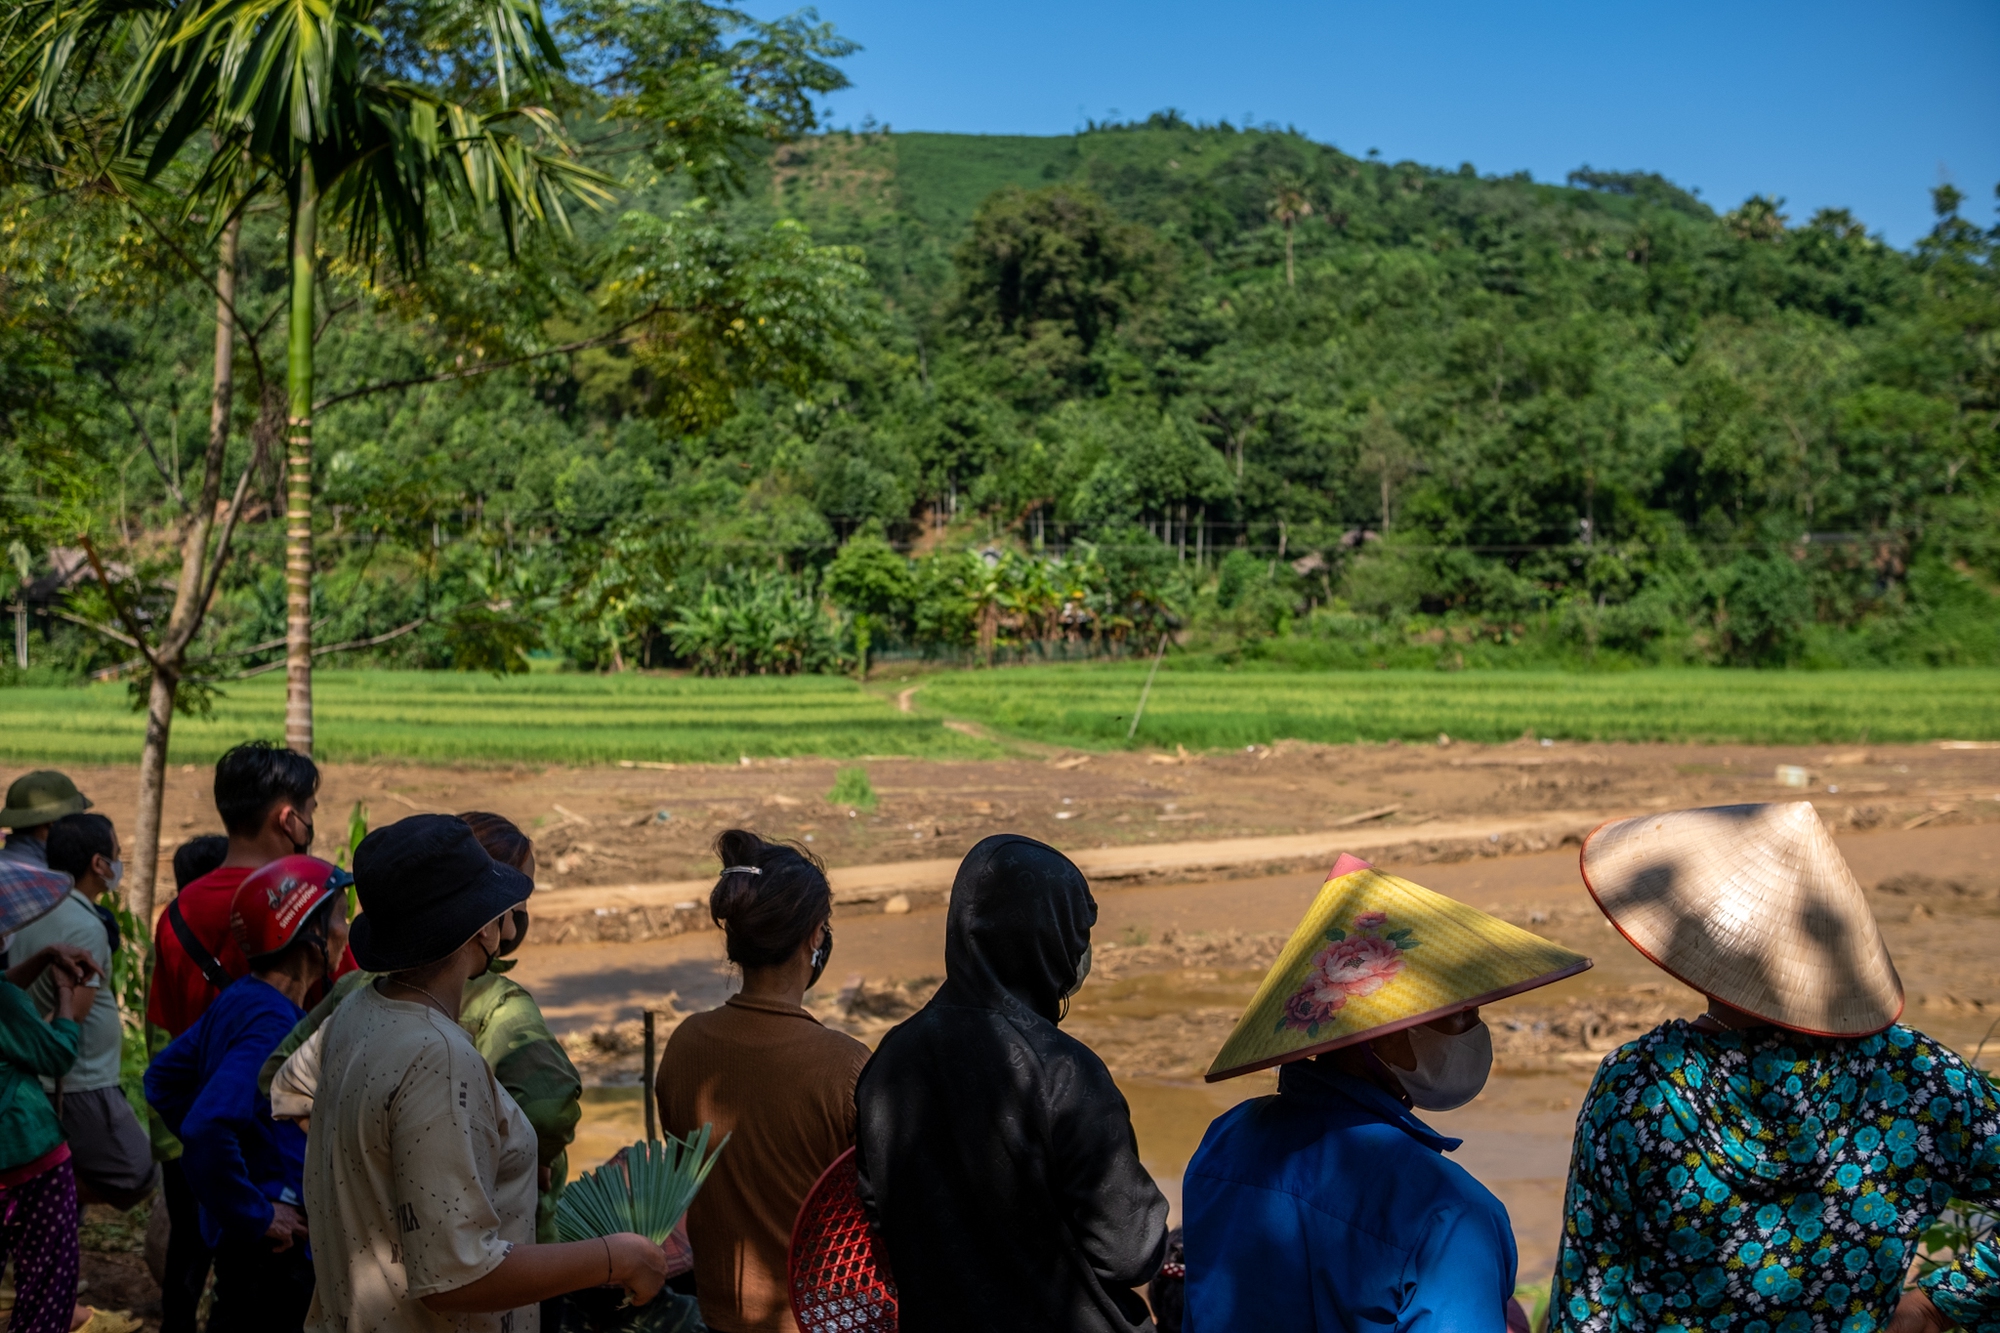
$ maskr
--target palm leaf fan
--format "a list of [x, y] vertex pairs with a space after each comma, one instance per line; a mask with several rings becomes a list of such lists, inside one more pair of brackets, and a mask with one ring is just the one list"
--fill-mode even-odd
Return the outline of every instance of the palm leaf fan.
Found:
[[556, 1211], [559, 1237], [566, 1242], [634, 1231], [661, 1245], [676, 1225], [709, 1174], [729, 1136], [709, 1149], [713, 1126], [706, 1124], [685, 1140], [672, 1135], [633, 1144], [623, 1152], [623, 1167], [616, 1161], [583, 1174], [563, 1191]]

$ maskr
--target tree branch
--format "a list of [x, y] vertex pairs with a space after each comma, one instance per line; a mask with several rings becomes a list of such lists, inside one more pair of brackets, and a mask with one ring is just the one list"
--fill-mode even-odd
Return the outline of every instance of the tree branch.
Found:
[[50, 614], [84, 627], [129, 647], [143, 649], [139, 642], [128, 635], [108, 626], [91, 621], [72, 613], [51, 608]]
[[655, 308], [621, 324], [604, 334], [543, 350], [476, 366], [430, 375], [363, 386], [334, 395], [316, 402], [313, 408], [315, 414], [344, 401], [381, 392], [470, 378], [536, 360], [601, 346], [624, 345], [638, 341], [637, 337], [620, 337], [626, 330], [664, 312]]
[[[229, 660], [285, 646], [287, 640], [283, 636], [243, 648], [187, 660], [189, 665], [205, 664]], [[312, 627], [315, 632], [323, 628], [328, 622], [329, 618], [323, 617], [312, 622]]]
[[157, 449], [153, 438], [114, 375], [100, 366], [97, 372], [111, 390], [142, 440], [143, 445], [157, 472], [175, 501], [185, 510], [187, 506], [186, 498], [179, 484], [166, 467]]
[[[377, 635], [338, 644], [313, 647], [312, 654], [314, 658], [334, 653], [375, 646], [406, 635], [437, 617], [428, 615], [394, 629]], [[283, 668], [287, 663], [283, 658], [239, 672], [219, 679], [242, 680]]]
[[210, 561], [205, 587], [198, 603], [201, 614], [194, 623], [198, 626], [206, 616], [217, 588], [236, 524], [246, 498], [250, 480], [258, 462], [257, 451], [253, 449], [252, 455], [239, 477]]
[[144, 631], [131, 611], [120, 602], [92, 540], [88, 534], [82, 534], [79, 539], [106, 595], [107, 600], [133, 637], [128, 642], [140, 651], [149, 665], [158, 671], [158, 662], [152, 650], [144, 641]]
[[[143, 222], [213, 296], [228, 309], [234, 326], [239, 330], [247, 330], [249, 326], [233, 302], [222, 295], [214, 281], [202, 267], [196, 264], [186, 250], [155, 221], [147, 210], [135, 205], [134, 211]], [[256, 337], [245, 337], [244, 342], [252, 357], [254, 372], [261, 388], [268, 378]], [[246, 195], [239, 207], [247, 204], [250, 195]]]

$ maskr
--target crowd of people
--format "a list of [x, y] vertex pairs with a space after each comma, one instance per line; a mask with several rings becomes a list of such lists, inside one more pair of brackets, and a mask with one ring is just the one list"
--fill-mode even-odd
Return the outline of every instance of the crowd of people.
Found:
[[[871, 1052], [805, 1008], [834, 951], [833, 900], [823, 867], [804, 849], [729, 830], [709, 906], [742, 986], [671, 1033], [651, 1091], [667, 1134], [728, 1136], [713, 1171], [667, 1244], [631, 1232], [563, 1242], [555, 1225], [582, 1086], [530, 992], [505, 976], [532, 920], [533, 841], [498, 814], [415, 815], [367, 834], [348, 873], [311, 853], [320, 774], [307, 757], [252, 741], [216, 764], [213, 795], [224, 834], [186, 841], [152, 941], [143, 1124], [120, 1088], [124, 1020], [108, 980], [120, 951], [117, 831], [61, 773], [29, 773], [8, 790], [0, 855], [0, 1261], [14, 1266], [12, 1333], [65, 1333], [91, 1318], [77, 1302], [79, 1202], [132, 1206], [157, 1195], [170, 1223], [161, 1314], [164, 1333], [193, 1333], [206, 1289], [208, 1330], [564, 1332], [598, 1327], [578, 1294], [619, 1290], [661, 1330], [792, 1331], [793, 1224], [814, 1186], [849, 1150], [878, 1268], [909, 1331], [1525, 1330], [1510, 1217], [1417, 1113], [1468, 1104], [1488, 1081], [1493, 1050], [1480, 1008], [1587, 968], [1587, 958], [1344, 857], [1219, 1054], [1211, 1079], [1277, 1067], [1277, 1093], [1243, 1102], [1213, 1123], [1184, 1175], [1184, 1226], [1168, 1232], [1168, 1202], [1140, 1160], [1128, 1107], [1102, 1060], [1061, 1026], [1089, 971], [1097, 905], [1082, 872], [1056, 849], [1016, 834], [985, 838], [963, 859], [948, 903], [943, 986]], [[1667, 1023], [1603, 1061], [1580, 1114], [1547, 1327], [1578, 1332], [1671, 1327], [1727, 1333], [2000, 1333], [2000, 1248], [1991, 1237], [1912, 1271], [1918, 1241], [1948, 1207], [2000, 1208], [2000, 1099], [1986, 1075], [1900, 1019], [1903, 990], [1864, 897], [1808, 803], [1654, 814], [1601, 827], [1584, 843], [1584, 881], [1611, 923], [1651, 961], [1709, 998], [1701, 1018]]]

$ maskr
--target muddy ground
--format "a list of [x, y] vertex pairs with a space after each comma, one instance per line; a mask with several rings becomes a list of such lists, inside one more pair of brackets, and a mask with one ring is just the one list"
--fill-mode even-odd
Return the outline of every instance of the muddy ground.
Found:
[[[1578, 880], [1573, 847], [1532, 855], [1384, 866], [1592, 955], [1596, 967], [1578, 977], [1487, 1009], [1496, 1037], [1496, 1076], [1473, 1105], [1427, 1119], [1467, 1141], [1457, 1157], [1506, 1202], [1517, 1228], [1523, 1280], [1545, 1280], [1554, 1259], [1561, 1195], [1577, 1108], [1601, 1055], [1670, 1016], [1693, 1017], [1702, 1001], [1638, 955], [1604, 922]], [[1273, 1091], [1270, 1073], [1208, 1085], [1200, 1077], [1321, 880], [1311, 874], [1099, 889], [1094, 970], [1064, 1026], [1103, 1055], [1130, 1101], [1143, 1159], [1177, 1205], [1180, 1174], [1209, 1120], [1240, 1099]], [[1868, 893], [1909, 993], [1905, 1020], [1972, 1055], [2000, 1017], [2000, 822], [1842, 833], [1838, 842]], [[640, 1133], [641, 1010], [655, 1009], [663, 1036], [680, 1016], [718, 1004], [735, 985], [713, 932], [642, 943], [529, 946], [515, 976], [533, 989], [594, 1088], [573, 1162], [598, 1161]], [[928, 995], [942, 972], [944, 910], [931, 907], [902, 915], [836, 913], [837, 945], [827, 979], [808, 1002], [825, 1022], [872, 1042]], [[2000, 1062], [2000, 1034], [1980, 1055], [1989, 1068]]]
[[[772, 759], [731, 766], [465, 769], [389, 764], [327, 766], [319, 822], [322, 853], [344, 834], [352, 804], [362, 801], [375, 825], [418, 811], [495, 810], [531, 830], [539, 843], [541, 886], [561, 888], [684, 880], [713, 874], [712, 841], [722, 828], [747, 824], [774, 838], [799, 839], [834, 866], [954, 856], [995, 830], [1018, 831], [1070, 848], [1312, 831], [1364, 815], [1372, 826], [1408, 827], [1416, 840], [1431, 820], [1560, 809], [1616, 812], [1811, 795], [1830, 824], [1845, 830], [2000, 820], [2000, 748], [1540, 744], [1528, 741], [1500, 746], [1313, 745], [1296, 743], [1203, 755], [1049, 752], [1036, 757], [960, 762], [891, 758], [864, 761], [880, 804], [868, 812], [827, 801], [838, 765], [828, 761]], [[186, 766], [171, 770], [163, 815], [163, 861], [181, 840], [216, 829], [207, 770]], [[127, 831], [136, 794], [136, 769], [98, 766], [70, 772]], [[1804, 769], [1808, 788], [1783, 787], [1774, 778], [1779, 765]]]
[[[1477, 1102], [1431, 1120], [1467, 1141], [1457, 1157], [1507, 1202], [1519, 1236], [1523, 1280], [1547, 1278], [1576, 1107], [1601, 1054], [1666, 1017], [1697, 1012], [1697, 997], [1651, 967], [1606, 925], [1579, 884], [1573, 845], [1514, 855], [1515, 844], [1427, 843], [1427, 823], [1562, 810], [1605, 817], [1680, 806], [1807, 797], [1816, 803], [1869, 895], [1910, 994], [1906, 1019], [1970, 1054], [2000, 1016], [2000, 749], [1524, 744], [1500, 746], [1298, 745], [1198, 756], [1048, 754], [988, 762], [866, 761], [880, 804], [869, 812], [827, 802], [835, 763], [773, 760], [731, 767], [454, 769], [395, 765], [330, 765], [319, 822], [324, 846], [358, 799], [377, 825], [412, 811], [494, 809], [533, 831], [541, 854], [541, 885], [568, 889], [704, 878], [716, 869], [708, 847], [719, 830], [740, 824], [807, 843], [835, 867], [958, 855], [992, 831], [1022, 831], [1068, 849], [1318, 831], [1364, 815], [1367, 828], [1409, 829], [1410, 841], [1369, 859], [1593, 955], [1592, 972], [1488, 1010], [1496, 1034], [1497, 1076]], [[1129, 1097], [1144, 1159], [1177, 1205], [1180, 1173], [1208, 1121], [1239, 1099], [1271, 1091], [1269, 1073], [1207, 1086], [1199, 1077], [1322, 878], [1307, 872], [1101, 886], [1094, 970], [1066, 1025], [1103, 1055]], [[680, 1016], [718, 1004], [735, 985], [714, 931], [636, 943], [528, 943], [515, 976], [534, 990], [592, 1086], [572, 1169], [586, 1168], [639, 1135], [640, 1012], [657, 1011], [663, 1036]], [[872, 904], [837, 912], [837, 948], [826, 980], [809, 1001], [826, 1022], [872, 1042], [925, 998], [942, 972], [944, 910], [933, 906], [888, 916]], [[204, 770], [170, 773], [165, 846], [216, 827]], [[129, 833], [135, 774], [112, 768], [71, 770], [81, 786]], [[115, 1288], [133, 1260], [121, 1254], [99, 1262], [94, 1280]], [[1781, 785], [1779, 765], [1805, 769], [1806, 788]], [[1982, 1060], [1996, 1064], [1997, 1035]]]

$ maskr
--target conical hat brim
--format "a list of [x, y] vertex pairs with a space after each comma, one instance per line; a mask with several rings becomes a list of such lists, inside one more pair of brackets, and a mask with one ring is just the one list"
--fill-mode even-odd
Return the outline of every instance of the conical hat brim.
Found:
[[1810, 802], [1792, 802], [1685, 810], [1609, 822], [1586, 836], [1579, 859], [1585, 884], [1612, 925], [1647, 958], [1690, 987], [1759, 1018], [1808, 1035], [1846, 1037], [1877, 1033], [1895, 1022], [1903, 1010], [1904, 990], [1865, 896]]
[[1327, 879], [1204, 1077], [1212, 1082], [1348, 1046], [1541, 986], [1589, 969], [1592, 960], [1418, 884], [1369, 868]]

